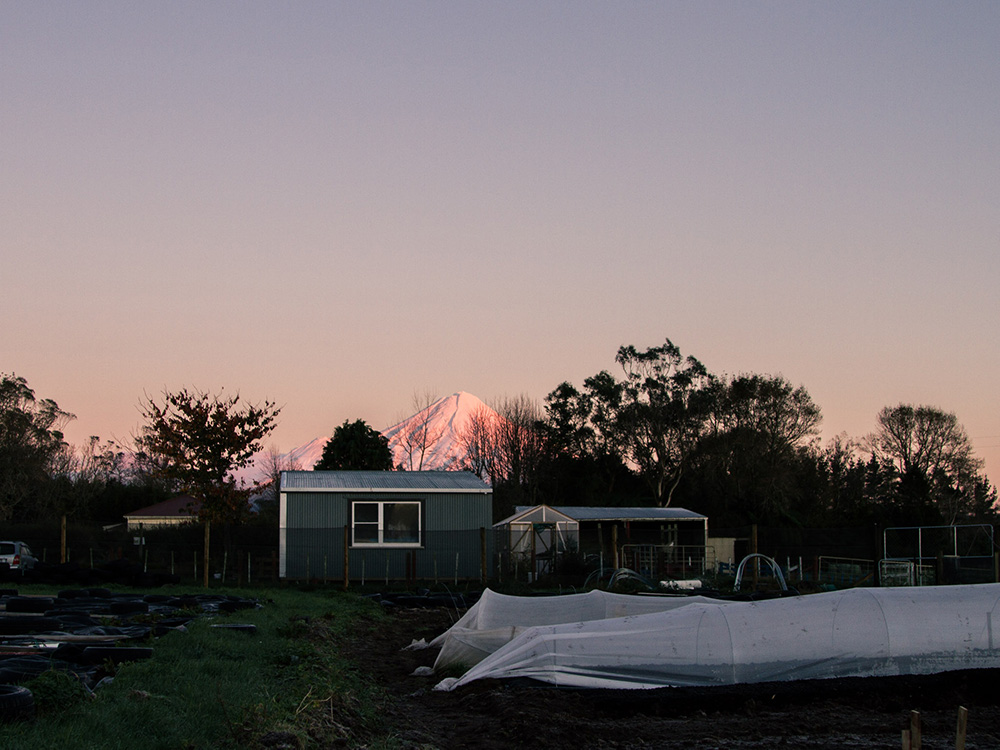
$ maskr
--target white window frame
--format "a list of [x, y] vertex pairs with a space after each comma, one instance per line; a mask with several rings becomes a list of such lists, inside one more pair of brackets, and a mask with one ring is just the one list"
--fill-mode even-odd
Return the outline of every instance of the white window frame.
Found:
[[[351, 546], [362, 548], [421, 548], [423, 536], [423, 503], [418, 500], [371, 499], [353, 499], [351, 503]], [[399, 542], [385, 541], [385, 505], [416, 505], [417, 513], [417, 542]], [[356, 534], [358, 523], [356, 519], [358, 505], [378, 505], [377, 536], [377, 541], [357, 541]], [[374, 526], [374, 522], [364, 521], [361, 525]]]

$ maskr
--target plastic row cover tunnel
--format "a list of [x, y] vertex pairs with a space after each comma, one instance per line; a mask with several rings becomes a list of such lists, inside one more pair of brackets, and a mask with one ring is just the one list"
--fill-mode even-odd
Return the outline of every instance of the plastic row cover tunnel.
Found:
[[527, 677], [562, 686], [605, 688], [652, 688], [668, 686], [698, 686], [826, 678], [935, 673], [957, 669], [1000, 668], [1000, 584], [917, 588], [858, 589], [754, 602], [698, 603], [663, 612], [527, 628], [459, 678], [444, 679], [436, 689], [449, 690], [476, 679]]
[[433, 669], [438, 670], [456, 665], [473, 666], [532, 626], [580, 622], [667, 611], [693, 604], [723, 604], [727, 602], [699, 596], [640, 596], [616, 594], [594, 589], [587, 593], [545, 597], [508, 596], [486, 589], [476, 603], [447, 631], [432, 641], [429, 645], [442, 647]]

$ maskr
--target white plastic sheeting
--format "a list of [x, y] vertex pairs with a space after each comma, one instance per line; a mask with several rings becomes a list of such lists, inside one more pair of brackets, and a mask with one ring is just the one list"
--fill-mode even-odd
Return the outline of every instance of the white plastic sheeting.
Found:
[[428, 646], [440, 646], [441, 650], [433, 666], [437, 670], [456, 665], [473, 666], [509, 642], [530, 627], [625, 617], [631, 615], [668, 611], [693, 604], [721, 604], [725, 601], [698, 596], [645, 596], [617, 594], [596, 590], [587, 593], [547, 597], [525, 597], [505, 595], [486, 589], [478, 601], [447, 631], [433, 640]]
[[858, 589], [753, 602], [734, 602], [724, 606], [699, 603], [664, 612], [528, 628], [460, 677], [443, 680], [436, 689], [449, 690], [477, 679], [527, 677], [562, 686], [601, 688], [654, 688], [668, 686], [698, 686], [843, 677], [934, 673], [958, 669], [1000, 667], [1000, 584], [917, 588]]

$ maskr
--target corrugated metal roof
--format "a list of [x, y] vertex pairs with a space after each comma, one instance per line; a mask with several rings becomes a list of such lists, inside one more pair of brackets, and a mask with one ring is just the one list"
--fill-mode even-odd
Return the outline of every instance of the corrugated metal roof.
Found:
[[470, 472], [452, 471], [424, 471], [414, 472], [392, 471], [282, 471], [281, 491], [419, 492], [476, 492], [489, 493], [492, 488]]
[[124, 514], [124, 518], [157, 517], [193, 517], [197, 515], [203, 503], [188, 495], [181, 495], [153, 505]]
[[[555, 510], [579, 521], [645, 520], [649, 521], [694, 520], [706, 519], [706, 516], [681, 508], [627, 507], [552, 506]], [[518, 506], [516, 510], [517, 514], [530, 510], [532, 506]]]

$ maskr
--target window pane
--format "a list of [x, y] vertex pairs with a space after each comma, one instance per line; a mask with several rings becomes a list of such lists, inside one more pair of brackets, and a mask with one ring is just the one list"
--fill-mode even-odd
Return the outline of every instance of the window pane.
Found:
[[363, 503], [359, 502], [354, 504], [354, 523], [378, 523], [378, 503]]
[[353, 540], [355, 544], [377, 544], [379, 540], [378, 537], [378, 528], [377, 524], [356, 524], [354, 528], [354, 536]]
[[389, 543], [419, 543], [419, 503], [386, 503], [383, 508], [384, 526], [384, 542]]

